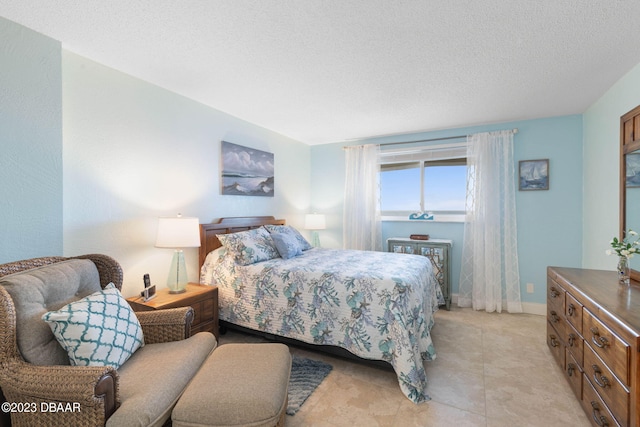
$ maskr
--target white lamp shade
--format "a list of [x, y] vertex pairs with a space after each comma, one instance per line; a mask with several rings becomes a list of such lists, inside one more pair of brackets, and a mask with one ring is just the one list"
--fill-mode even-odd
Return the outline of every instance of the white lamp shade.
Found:
[[305, 229], [312, 230], [322, 230], [326, 228], [326, 222], [324, 214], [306, 214], [305, 219]]
[[200, 247], [199, 219], [194, 217], [162, 217], [158, 219], [158, 225], [157, 238], [155, 246], [163, 248], [175, 248]]

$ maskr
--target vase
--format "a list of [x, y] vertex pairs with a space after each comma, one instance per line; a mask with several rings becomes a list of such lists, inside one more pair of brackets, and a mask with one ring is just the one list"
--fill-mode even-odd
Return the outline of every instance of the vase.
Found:
[[626, 286], [630, 286], [630, 268], [628, 258], [625, 256], [620, 256], [618, 262], [617, 268], [618, 276], [619, 283]]

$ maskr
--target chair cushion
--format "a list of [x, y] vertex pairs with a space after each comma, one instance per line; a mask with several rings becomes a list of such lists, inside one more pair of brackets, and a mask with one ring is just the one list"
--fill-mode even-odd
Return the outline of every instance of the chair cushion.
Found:
[[141, 348], [118, 370], [121, 405], [107, 421], [106, 425], [117, 427], [140, 426], [162, 426], [170, 416], [173, 408], [187, 385], [217, 344], [213, 334], [206, 332], [200, 332], [185, 340], [161, 343], [148, 344]]
[[142, 329], [139, 321], [128, 303], [122, 296], [116, 287], [110, 282], [105, 288], [77, 301], [72, 302], [62, 307], [58, 310], [45, 313], [42, 318], [51, 328], [58, 341], [67, 352], [72, 366], [110, 366], [117, 369], [140, 347], [144, 345]]
[[14, 304], [16, 312], [17, 346], [22, 356], [27, 362], [37, 365], [69, 365], [70, 361], [66, 351], [62, 348], [54, 336], [49, 326], [42, 319], [42, 315], [49, 311], [56, 310], [65, 305], [100, 290], [100, 286], [98, 270], [92, 261], [84, 259], [74, 259], [32, 269], [2, 277], [0, 283], [10, 295]]

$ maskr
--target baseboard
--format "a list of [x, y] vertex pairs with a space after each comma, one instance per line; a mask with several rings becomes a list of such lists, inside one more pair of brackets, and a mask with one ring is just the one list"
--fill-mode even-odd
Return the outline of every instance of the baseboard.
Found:
[[[545, 316], [547, 315], [547, 309], [546, 304], [535, 303], [523, 302], [522, 305], [523, 313], [538, 315]], [[452, 305], [457, 305], [458, 299], [458, 294], [452, 294]]]
[[522, 313], [535, 314], [539, 316], [547, 316], [547, 304], [542, 304], [535, 302], [522, 302]]

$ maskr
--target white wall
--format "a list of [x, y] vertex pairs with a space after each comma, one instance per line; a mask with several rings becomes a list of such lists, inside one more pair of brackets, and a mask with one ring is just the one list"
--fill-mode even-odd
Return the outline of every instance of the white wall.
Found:
[[0, 137], [0, 263], [41, 256], [62, 255], [62, 152], [60, 43], [13, 22], [0, 18]]
[[[609, 248], [609, 241], [619, 233], [619, 164], [620, 142], [620, 117], [640, 104], [640, 63], [614, 85], [595, 103], [583, 115], [584, 153], [583, 194], [583, 268], [615, 270], [617, 260], [613, 257], [604, 255], [605, 250]], [[634, 258], [632, 262], [638, 262], [640, 258]]]
[[[67, 51], [62, 52], [64, 147], [64, 254], [68, 256], [96, 252], [114, 256], [122, 265], [125, 273], [123, 291], [124, 296], [135, 295], [142, 287], [142, 275], [149, 272], [153, 284], [165, 287], [173, 250], [154, 247], [158, 216], [174, 216], [179, 212], [186, 216], [198, 216], [201, 222], [210, 222], [221, 217], [236, 216], [271, 215], [287, 219], [289, 224], [302, 228], [304, 215], [309, 209], [310, 171], [310, 148], [304, 144], [238, 119]], [[223, 140], [275, 153], [275, 197], [220, 196], [220, 145]], [[197, 249], [186, 249], [185, 253], [189, 279], [198, 282]]]

